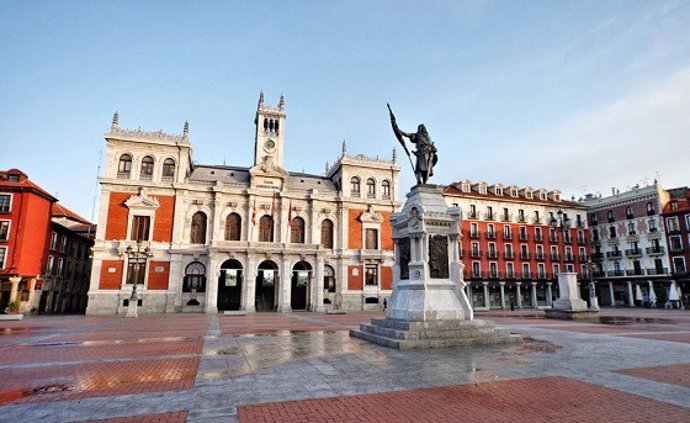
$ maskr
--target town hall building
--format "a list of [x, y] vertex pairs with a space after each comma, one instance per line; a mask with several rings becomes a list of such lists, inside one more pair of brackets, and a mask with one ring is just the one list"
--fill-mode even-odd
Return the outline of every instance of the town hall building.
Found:
[[389, 216], [401, 206], [397, 197], [399, 168], [394, 151], [391, 160], [349, 154], [343, 141], [341, 156], [321, 176], [289, 171], [283, 168], [284, 155], [290, 147], [285, 138], [285, 104], [282, 95], [277, 106], [267, 106], [261, 93], [255, 117], [255, 157], [252, 167], [198, 164], [194, 162], [188, 123], [180, 135], [120, 128], [118, 113], [114, 115], [110, 132], [105, 135], [107, 146], [104, 174], [100, 179], [101, 191], [99, 222], [95, 242], [87, 314], [125, 313], [135, 287], [139, 311], [143, 313], [254, 311], [288, 312], [292, 310], [325, 311], [329, 309], [354, 310], [382, 309], [384, 300], [391, 295], [393, 254]]

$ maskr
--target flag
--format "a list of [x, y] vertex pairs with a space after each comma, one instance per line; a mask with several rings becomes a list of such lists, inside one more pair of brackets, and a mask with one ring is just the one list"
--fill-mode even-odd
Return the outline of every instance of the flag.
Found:
[[257, 215], [256, 208], [256, 200], [255, 200], [253, 205], [251, 221], [254, 226], [256, 226], [256, 219]]
[[288, 221], [289, 224], [291, 228], [292, 226], [292, 219], [293, 221], [292, 213], [293, 209], [292, 208], [292, 200], [290, 200], [289, 206]]

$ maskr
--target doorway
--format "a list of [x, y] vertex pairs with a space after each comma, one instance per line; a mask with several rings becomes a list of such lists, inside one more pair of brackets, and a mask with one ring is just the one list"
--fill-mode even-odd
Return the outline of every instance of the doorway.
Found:
[[311, 275], [312, 268], [310, 264], [304, 261], [300, 261], [293, 266], [291, 285], [291, 306], [292, 310], [306, 310], [308, 305], [308, 298]]
[[276, 305], [277, 286], [279, 282], [278, 267], [273, 261], [267, 260], [259, 265], [256, 278], [255, 301], [255, 308], [257, 312], [270, 311], [275, 311]]
[[240, 262], [233, 259], [228, 259], [221, 265], [220, 276], [218, 282], [218, 290], [217, 307], [219, 311], [235, 311], [240, 310], [241, 304], [242, 280], [242, 266]]

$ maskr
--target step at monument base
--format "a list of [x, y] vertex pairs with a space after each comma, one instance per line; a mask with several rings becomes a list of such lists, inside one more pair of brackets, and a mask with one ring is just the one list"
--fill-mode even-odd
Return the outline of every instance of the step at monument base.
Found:
[[350, 335], [382, 346], [398, 349], [419, 349], [508, 344], [521, 343], [523, 339], [517, 335], [511, 335], [507, 329], [497, 328], [493, 322], [481, 320], [457, 320], [422, 322], [412, 322], [389, 319], [372, 319], [371, 324], [360, 324], [360, 329], [350, 329]]

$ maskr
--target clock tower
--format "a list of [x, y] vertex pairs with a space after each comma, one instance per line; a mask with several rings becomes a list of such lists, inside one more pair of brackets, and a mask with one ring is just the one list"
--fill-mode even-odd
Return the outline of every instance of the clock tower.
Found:
[[255, 120], [256, 131], [255, 140], [255, 166], [268, 163], [276, 167], [282, 168], [283, 164], [284, 138], [285, 126], [284, 98], [282, 94], [277, 106], [269, 106], [265, 104], [263, 91], [260, 95]]

